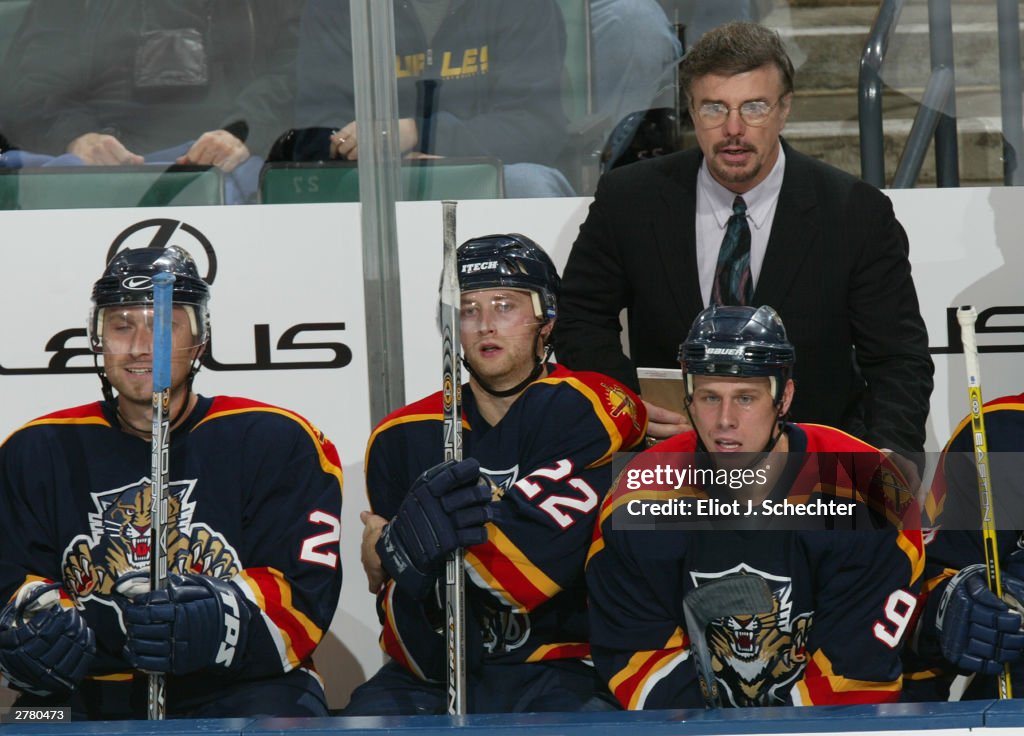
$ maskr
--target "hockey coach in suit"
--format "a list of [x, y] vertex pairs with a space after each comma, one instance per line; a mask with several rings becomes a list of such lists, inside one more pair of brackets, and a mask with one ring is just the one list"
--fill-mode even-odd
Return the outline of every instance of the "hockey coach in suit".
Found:
[[[835, 426], [876, 446], [902, 452], [923, 450], [933, 369], [908, 257], [908, 240], [887, 197], [869, 184], [794, 150], [780, 136], [793, 102], [793, 67], [776, 33], [754, 23], [730, 23], [708, 32], [686, 55], [680, 68], [699, 147], [623, 167], [603, 177], [565, 268], [561, 313], [554, 340], [558, 359], [574, 369], [599, 370], [639, 390], [635, 367], [674, 367], [679, 337], [706, 304], [769, 304], [783, 317], [801, 359], [794, 378], [800, 389], [791, 409], [794, 420]], [[687, 428], [684, 416], [649, 404], [650, 436], [663, 439]], [[619, 315], [624, 307], [628, 313], [630, 360], [621, 349]]]

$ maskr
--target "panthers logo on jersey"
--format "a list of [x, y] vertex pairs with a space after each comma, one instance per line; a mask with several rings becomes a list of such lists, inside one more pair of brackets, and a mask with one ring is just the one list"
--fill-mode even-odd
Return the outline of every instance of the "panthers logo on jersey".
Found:
[[[148, 478], [144, 477], [138, 481], [120, 488], [91, 494], [95, 508], [89, 515], [90, 533], [76, 536], [65, 548], [62, 565], [64, 585], [77, 606], [92, 598], [107, 603], [117, 578], [126, 572], [150, 569], [151, 552], [151, 486]], [[239, 571], [237, 555], [223, 537], [204, 524], [192, 524], [195, 503], [189, 500], [195, 484], [195, 480], [170, 482], [169, 489], [167, 545], [170, 572], [198, 572], [228, 579]]]
[[624, 416], [628, 418], [636, 431], [639, 432], [641, 428], [638, 418], [638, 408], [630, 395], [622, 387], [610, 385], [602, 382], [601, 386], [605, 391], [605, 400], [610, 408], [610, 416], [615, 417]]
[[707, 639], [717, 680], [724, 696], [734, 707], [766, 706], [787, 704], [789, 690], [802, 673], [808, 658], [807, 644], [813, 613], [792, 614], [792, 582], [790, 578], [771, 575], [742, 563], [729, 570], [712, 574], [690, 573], [695, 584], [734, 574], [757, 575], [766, 581], [773, 594], [773, 611], [765, 614], [727, 617], [713, 621], [708, 627]]

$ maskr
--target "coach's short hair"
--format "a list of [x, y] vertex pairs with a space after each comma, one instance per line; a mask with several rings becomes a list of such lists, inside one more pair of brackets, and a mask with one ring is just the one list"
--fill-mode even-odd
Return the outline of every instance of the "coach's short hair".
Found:
[[729, 76], [754, 70], [766, 64], [774, 64], [780, 71], [783, 83], [783, 95], [794, 91], [794, 68], [777, 32], [754, 22], [730, 22], [714, 28], [702, 35], [683, 57], [680, 67], [680, 83], [688, 99], [692, 83], [698, 78], [711, 73]]

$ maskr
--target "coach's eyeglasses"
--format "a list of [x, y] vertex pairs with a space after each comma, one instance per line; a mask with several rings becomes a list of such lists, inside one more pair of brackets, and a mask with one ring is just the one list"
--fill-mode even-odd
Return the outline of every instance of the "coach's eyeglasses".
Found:
[[696, 109], [696, 116], [702, 127], [708, 129], [716, 128], [725, 124], [732, 110], [737, 110], [743, 122], [747, 125], [757, 127], [765, 125], [768, 121], [772, 113], [786, 95], [782, 94], [773, 105], [763, 100], [755, 100], [747, 101], [736, 107], [730, 107], [723, 103], [717, 102], [704, 103]]

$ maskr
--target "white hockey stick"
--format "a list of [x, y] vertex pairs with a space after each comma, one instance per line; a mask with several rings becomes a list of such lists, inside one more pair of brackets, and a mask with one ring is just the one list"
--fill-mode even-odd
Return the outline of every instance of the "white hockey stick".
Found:
[[756, 575], [735, 574], [703, 583], [684, 596], [683, 605], [687, 634], [698, 674], [702, 695], [708, 708], [722, 707], [721, 696], [713, 668], [711, 655], [706, 639], [706, 628], [712, 621], [731, 616], [749, 616], [772, 612], [774, 605], [773, 595], [764, 579]]
[[[979, 358], [974, 327], [977, 317], [977, 311], [971, 306], [961, 306], [957, 312], [965, 358], [974, 453], [976, 466], [988, 587], [998, 598], [1002, 599], [1001, 571], [992, 498], [991, 478], [988, 459], [987, 438], [984, 421]], [[1009, 663], [1006, 663], [998, 679], [999, 699], [1012, 698]]]
[[[169, 429], [171, 366], [171, 331], [173, 284], [176, 278], [172, 273], [162, 272], [153, 276], [154, 300], [154, 316], [152, 362], [151, 494], [150, 590], [159, 590], [166, 587], [168, 562], [167, 557], [167, 525], [169, 473]], [[149, 720], [163, 720], [166, 716], [166, 683], [164, 674], [150, 673], [148, 679], [147, 716]]]
[[[455, 201], [442, 201], [443, 213], [443, 264], [441, 290], [442, 365], [443, 407], [444, 460], [462, 461], [460, 333], [460, 311], [461, 297], [458, 278]], [[446, 592], [445, 599], [448, 703], [448, 714], [463, 716], [466, 712], [466, 665], [464, 552], [460, 547], [450, 555], [446, 563]]]

